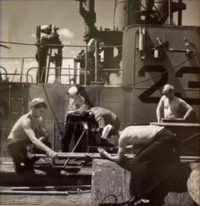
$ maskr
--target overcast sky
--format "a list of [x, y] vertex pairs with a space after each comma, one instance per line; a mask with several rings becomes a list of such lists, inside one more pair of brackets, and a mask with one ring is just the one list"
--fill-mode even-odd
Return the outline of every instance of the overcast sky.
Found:
[[[36, 42], [35, 38], [36, 26], [44, 24], [54, 24], [60, 28], [61, 38], [64, 44], [83, 44], [82, 38], [84, 31], [84, 23], [82, 18], [79, 14], [79, 2], [74, 0], [0, 0], [0, 15], [1, 33], [0, 39], [4, 41], [11, 41], [32, 43]], [[112, 27], [113, 17], [112, 15], [114, 10], [113, 6], [114, 0], [96, 0], [96, 9], [98, 22], [97, 23], [98, 26], [107, 27]], [[3, 55], [24, 56], [33, 56], [35, 48], [26, 47], [26, 52], [24, 53], [24, 48], [17, 46], [12, 46], [12, 50], [4, 50]], [[100, 13], [102, 13], [102, 18], [99, 18]], [[104, 11], [101, 11], [103, 7]]]
[[[0, 0], [0, 41], [9, 41], [29, 43], [36, 43], [35, 35], [37, 26], [44, 24], [54, 24], [60, 28], [60, 33], [62, 41], [65, 44], [79, 45], [85, 43], [81, 40], [84, 32], [84, 23], [82, 18], [79, 14], [79, 2], [74, 0]], [[96, 0], [96, 4], [95, 8], [97, 16], [97, 27], [108, 28], [112, 29], [113, 25], [114, 5], [115, 0]], [[187, 10], [183, 12], [183, 25], [200, 25], [200, 0], [184, 0], [187, 5]], [[35, 46], [23, 46], [11, 45], [11, 50], [0, 48], [0, 56], [7, 57], [17, 57], [21, 56], [26, 57], [34, 57], [36, 49]], [[65, 48], [64, 51], [64, 56], [75, 56], [80, 49], [73, 50]]]

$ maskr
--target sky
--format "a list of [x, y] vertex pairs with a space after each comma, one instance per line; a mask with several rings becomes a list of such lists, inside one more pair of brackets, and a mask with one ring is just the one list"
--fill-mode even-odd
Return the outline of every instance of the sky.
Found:
[[[79, 2], [75, 0], [0, 0], [0, 41], [5, 41], [29, 43], [36, 43], [35, 35], [37, 26], [45, 24], [54, 24], [60, 28], [59, 33], [63, 44], [76, 45], [85, 45], [82, 39], [85, 29], [83, 20], [79, 13]], [[115, 0], [95, 0], [95, 9], [97, 17], [96, 26], [104, 28], [113, 28], [113, 24], [114, 6]], [[183, 12], [183, 25], [193, 25], [197, 26], [200, 25], [200, 0], [184, 0], [187, 5], [187, 10]], [[10, 45], [11, 49], [0, 48], [0, 57], [35, 57], [36, 46], [28, 46]], [[9, 70], [11, 69], [19, 69], [21, 62], [16, 59], [11, 61], [7, 59], [6, 64]], [[82, 49], [78, 48], [72, 49], [64, 48], [64, 56], [74, 57]], [[29, 60], [29, 66], [36, 66], [35, 60]]]
[[[0, 39], [4, 41], [12, 41], [30, 43], [36, 43], [35, 34], [37, 25], [50, 24], [54, 24], [60, 28], [61, 39], [64, 44], [73, 44], [77, 45], [84, 44], [82, 38], [84, 31], [84, 23], [82, 18], [79, 14], [79, 2], [74, 0], [0, 0], [0, 15], [1, 19], [0, 21], [1, 35]], [[98, 21], [97, 24], [105, 28], [112, 26], [113, 17], [110, 18], [110, 12], [114, 12], [113, 6], [114, 0], [97, 0], [96, 5], [96, 9]], [[24, 48], [17, 48], [17, 53], [15, 49], [16, 46], [12, 46], [12, 50], [8, 51], [3, 50], [3, 54], [8, 55], [18, 56], [22, 56], [33, 55], [33, 51], [35, 48], [32, 49], [28, 48], [24, 54]], [[106, 8], [107, 12], [103, 13], [103, 18], [99, 18], [99, 14], [100, 8]]]

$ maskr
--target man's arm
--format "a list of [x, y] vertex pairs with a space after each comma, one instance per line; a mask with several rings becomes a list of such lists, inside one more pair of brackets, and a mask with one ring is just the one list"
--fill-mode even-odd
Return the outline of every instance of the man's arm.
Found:
[[106, 126], [104, 118], [101, 112], [97, 111], [95, 113], [94, 111], [94, 116], [97, 123], [98, 123], [98, 127], [102, 129]]
[[26, 119], [26, 123], [23, 124], [23, 127], [25, 132], [32, 143], [36, 147], [41, 150], [47, 153], [47, 155], [53, 158], [55, 158], [57, 156], [56, 152], [55, 152], [50, 148], [43, 143], [38, 139], [37, 138], [34, 131], [31, 127], [30, 121], [27, 121]]
[[66, 112], [69, 114], [76, 113], [82, 113], [83, 111], [87, 111], [89, 109], [88, 105], [84, 104], [80, 106], [81, 107], [74, 110]]
[[102, 148], [98, 148], [98, 152], [100, 153], [101, 157], [112, 161], [118, 164], [121, 163], [124, 157], [124, 153], [125, 154], [123, 149], [121, 148], [118, 149], [118, 151], [117, 155], [113, 156], [107, 152], [103, 149]]
[[71, 111], [68, 107], [69, 112], [68, 110], [66, 114], [79, 113], [83, 113], [81, 112], [86, 111], [90, 108], [89, 107], [86, 103], [85, 98], [80, 95], [78, 95], [75, 100], [76, 108], [77, 109], [72, 109]]
[[44, 117], [40, 117], [39, 120], [40, 134], [41, 132], [40, 137], [40, 141], [45, 141], [49, 139], [49, 136], [47, 131], [45, 125], [43, 118]]
[[157, 121], [160, 122], [161, 122], [163, 110], [164, 108], [163, 109], [163, 104], [164, 100], [162, 96], [157, 106], [156, 111]]
[[179, 99], [181, 104], [186, 110], [186, 112], [184, 116], [183, 115], [183, 120], [187, 120], [187, 119], [191, 114], [194, 110], [192, 107], [193, 106], [191, 106], [182, 99]]

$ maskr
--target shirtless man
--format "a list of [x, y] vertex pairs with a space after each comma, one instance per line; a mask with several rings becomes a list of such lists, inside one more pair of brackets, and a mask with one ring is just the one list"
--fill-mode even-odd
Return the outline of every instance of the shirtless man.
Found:
[[[99, 152], [102, 157], [110, 160], [117, 163], [124, 168], [129, 170], [131, 173], [130, 189], [131, 195], [135, 196], [139, 202], [140, 200], [142, 205], [146, 205], [150, 206], [155, 205], [157, 206], [162, 205], [166, 191], [164, 188], [162, 191], [163, 185], [163, 179], [166, 179], [172, 172], [171, 166], [179, 162], [179, 154], [178, 145], [175, 137], [172, 132], [168, 130], [163, 127], [150, 125], [140, 125], [135, 126], [130, 126], [124, 129], [120, 134], [118, 145], [118, 152], [116, 156], [111, 155], [103, 149], [99, 147]], [[126, 157], [127, 150], [131, 148], [135, 156], [133, 159], [129, 160]], [[143, 204], [142, 200], [147, 200], [148, 204]]]
[[[194, 111], [192, 107], [182, 99], [175, 96], [174, 91], [174, 86], [169, 84], [166, 84], [163, 89], [162, 94], [163, 92], [163, 95], [160, 100], [157, 107], [156, 111], [157, 119], [158, 122], [162, 122], [164, 120], [176, 120], [189, 121], [193, 112], [194, 115]], [[185, 113], [182, 115], [180, 114], [181, 110], [182, 109], [183, 109]]]
[[37, 149], [37, 150], [45, 152], [48, 156], [52, 158], [56, 158], [57, 153], [53, 151], [50, 147], [50, 143], [48, 141], [48, 135], [44, 125], [43, 114], [47, 106], [43, 99], [39, 98], [34, 98], [30, 103], [30, 108], [31, 108], [29, 112], [21, 116], [14, 125], [8, 137], [7, 142], [7, 150], [13, 159], [14, 167], [16, 173], [23, 173], [23, 168], [21, 163], [24, 163], [25, 169], [32, 169], [34, 161], [37, 161], [33, 157], [31, 152]]

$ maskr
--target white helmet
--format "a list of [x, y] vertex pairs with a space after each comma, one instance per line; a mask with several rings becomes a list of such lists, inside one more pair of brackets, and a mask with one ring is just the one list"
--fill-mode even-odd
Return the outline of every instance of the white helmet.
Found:
[[75, 86], [73, 86], [69, 88], [67, 93], [70, 95], [72, 95], [72, 96], [77, 94], [78, 90], [79, 89]]

